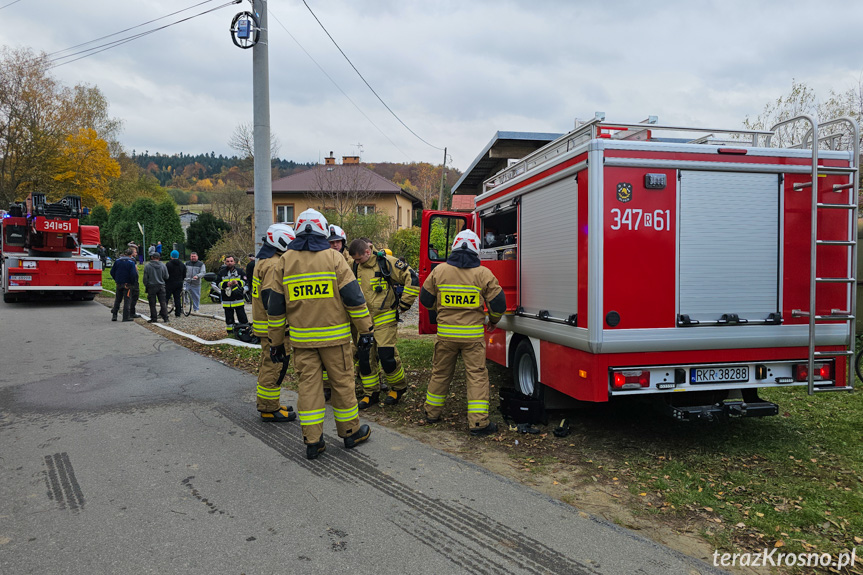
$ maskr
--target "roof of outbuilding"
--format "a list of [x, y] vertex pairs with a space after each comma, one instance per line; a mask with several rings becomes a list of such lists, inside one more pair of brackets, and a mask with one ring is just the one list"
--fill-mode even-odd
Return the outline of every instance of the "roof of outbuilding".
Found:
[[473, 211], [475, 208], [475, 195], [466, 194], [452, 195], [452, 204], [451, 209], [456, 210]]
[[491, 176], [507, 166], [509, 159], [519, 159], [540, 148], [561, 136], [563, 134], [550, 133], [498, 131], [453, 187], [453, 194], [477, 194], [482, 192], [482, 183]]

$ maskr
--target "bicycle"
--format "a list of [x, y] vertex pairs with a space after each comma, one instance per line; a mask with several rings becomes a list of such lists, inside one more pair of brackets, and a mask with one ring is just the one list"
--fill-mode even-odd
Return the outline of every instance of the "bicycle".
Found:
[[[192, 304], [191, 295], [188, 289], [188, 281], [184, 279], [180, 300], [180, 310], [183, 315], [188, 317], [192, 310]], [[166, 307], [166, 313], [171, 314], [174, 310], [174, 299], [172, 296], [168, 301]]]

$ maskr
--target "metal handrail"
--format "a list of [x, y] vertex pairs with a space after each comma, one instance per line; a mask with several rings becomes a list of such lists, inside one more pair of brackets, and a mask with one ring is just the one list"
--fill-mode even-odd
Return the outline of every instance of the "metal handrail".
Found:
[[524, 157], [514, 164], [499, 172], [484, 182], [483, 193], [531, 169], [531, 162], [535, 162], [539, 158], [547, 160], [573, 149], [578, 145], [586, 141], [597, 138], [600, 130], [629, 129], [649, 130], [652, 132], [661, 131], [706, 132], [751, 136], [751, 145], [757, 145], [759, 136], [771, 136], [773, 132], [761, 130], [705, 128], [662, 125], [658, 124], [609, 122], [599, 118], [595, 118], [582, 124], [565, 136], [548, 144]]

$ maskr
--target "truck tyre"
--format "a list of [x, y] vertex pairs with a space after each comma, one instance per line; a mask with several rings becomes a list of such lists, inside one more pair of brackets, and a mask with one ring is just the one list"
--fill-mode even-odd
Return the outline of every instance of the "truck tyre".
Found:
[[523, 339], [518, 344], [515, 349], [514, 358], [512, 369], [513, 373], [513, 381], [516, 389], [524, 395], [533, 399], [541, 399], [542, 395], [542, 385], [538, 380], [538, 373], [536, 360], [534, 354], [533, 347], [529, 340]]

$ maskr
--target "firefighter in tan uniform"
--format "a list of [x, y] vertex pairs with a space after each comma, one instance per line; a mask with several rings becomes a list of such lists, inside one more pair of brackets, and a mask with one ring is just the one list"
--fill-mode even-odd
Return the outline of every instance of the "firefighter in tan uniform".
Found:
[[325, 410], [322, 371], [327, 370], [332, 391], [331, 401], [338, 435], [343, 438], [345, 447], [349, 449], [367, 440], [370, 435], [370, 427], [359, 422], [351, 353], [351, 322], [359, 332], [358, 348], [368, 350], [374, 343], [372, 322], [361, 290], [343, 257], [329, 248], [327, 222], [323, 215], [314, 210], [305, 210], [296, 221], [296, 237], [276, 266], [274, 281], [264, 287], [272, 290], [268, 300], [268, 332], [273, 362], [282, 362], [286, 355], [285, 328], [287, 324], [294, 357], [294, 365], [299, 377], [299, 398], [297, 408], [308, 459], [314, 459], [326, 450], [322, 435]]
[[[407, 386], [404, 370], [396, 348], [398, 325], [398, 314], [407, 312], [419, 294], [419, 280], [417, 274], [405, 263], [383, 252], [372, 253], [372, 245], [360, 237], [351, 243], [349, 252], [354, 261], [353, 270], [362, 290], [374, 323], [375, 344], [368, 354], [359, 353], [359, 369], [364, 394], [359, 403], [359, 408], [364, 409], [378, 402], [380, 389], [379, 360], [387, 380], [389, 391], [383, 402], [388, 405], [397, 405]], [[396, 285], [404, 287], [401, 297], [395, 292]]]
[[487, 330], [492, 331], [506, 309], [505, 296], [494, 275], [489, 269], [480, 265], [479, 254], [480, 239], [473, 231], [465, 230], [458, 234], [453, 243], [451, 253], [446, 262], [435, 267], [422, 286], [420, 303], [429, 309], [432, 322], [437, 322], [437, 338], [435, 344], [432, 373], [428, 386], [425, 407], [427, 423], [439, 423], [459, 353], [465, 366], [467, 383], [467, 414], [471, 435], [487, 435], [497, 431], [497, 425], [489, 420], [489, 382], [485, 353], [483, 302], [487, 303], [489, 311]]
[[[295, 237], [293, 229], [285, 223], [275, 223], [268, 228], [263, 244], [256, 257], [257, 261], [251, 280], [252, 290], [252, 307], [253, 333], [260, 338], [262, 351], [259, 365], [257, 385], [257, 407], [263, 422], [289, 422], [297, 419], [292, 407], [281, 405], [280, 400], [281, 383], [287, 363], [280, 365], [270, 361], [270, 345], [268, 337], [268, 322], [267, 307], [272, 289], [263, 287], [281, 280], [281, 276], [275, 278], [275, 272], [281, 257]], [[282, 330], [285, 322], [281, 322]]]
[[[346, 247], [346, 234], [341, 227], [331, 224], [329, 227], [330, 234], [328, 240], [330, 248], [342, 254], [348, 264], [352, 264], [352, 261], [348, 254]], [[325, 401], [329, 401], [331, 397], [331, 391], [326, 370], [324, 370], [323, 375]]]

